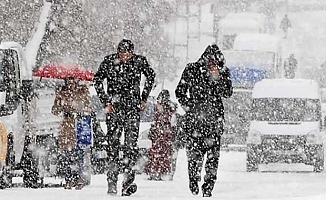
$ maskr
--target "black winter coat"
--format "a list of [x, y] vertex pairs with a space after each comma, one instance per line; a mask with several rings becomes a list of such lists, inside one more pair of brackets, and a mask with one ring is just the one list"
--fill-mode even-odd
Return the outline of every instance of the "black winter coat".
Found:
[[[141, 101], [147, 101], [148, 96], [154, 85], [155, 73], [148, 63], [146, 58], [142, 56], [134, 54], [130, 60], [124, 63], [120, 60], [117, 53], [115, 53], [105, 57], [98, 70], [94, 77], [94, 82], [95, 88], [100, 99], [105, 107], [108, 103], [114, 104], [119, 103], [129, 107], [139, 106]], [[146, 78], [146, 81], [141, 95], [140, 90], [141, 77], [142, 73]], [[105, 95], [103, 84], [103, 80], [107, 78], [107, 91]]]
[[200, 58], [197, 62], [188, 64], [184, 71], [175, 91], [176, 96], [179, 102], [183, 108], [186, 108], [187, 113], [201, 114], [204, 113], [209, 114], [213, 119], [220, 115], [224, 119], [224, 109], [222, 99], [222, 97], [227, 98], [231, 96], [233, 92], [232, 83], [230, 79], [230, 73], [228, 68], [224, 66], [220, 72], [221, 76], [221, 79], [215, 81], [211, 76], [207, 66], [203, 60]]

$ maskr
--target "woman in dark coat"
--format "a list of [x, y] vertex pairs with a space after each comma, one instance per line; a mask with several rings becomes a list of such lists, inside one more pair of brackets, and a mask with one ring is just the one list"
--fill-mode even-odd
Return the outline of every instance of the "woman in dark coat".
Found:
[[176, 111], [176, 107], [174, 103], [170, 99], [170, 95], [168, 90], [162, 90], [157, 99], [157, 105], [155, 111], [155, 118], [153, 127], [151, 128], [150, 137], [152, 141], [152, 145], [149, 156], [150, 160], [148, 168], [148, 172], [151, 180], [162, 180], [164, 175], [169, 175], [171, 171], [171, 162], [173, 150], [174, 132], [171, 124], [171, 120], [173, 115]]

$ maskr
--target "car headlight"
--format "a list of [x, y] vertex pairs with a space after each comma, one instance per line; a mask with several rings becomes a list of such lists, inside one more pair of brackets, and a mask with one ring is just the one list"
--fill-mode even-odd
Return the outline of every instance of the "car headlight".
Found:
[[248, 144], [261, 144], [261, 134], [260, 132], [255, 130], [251, 130], [250, 132], [249, 130], [247, 141]]

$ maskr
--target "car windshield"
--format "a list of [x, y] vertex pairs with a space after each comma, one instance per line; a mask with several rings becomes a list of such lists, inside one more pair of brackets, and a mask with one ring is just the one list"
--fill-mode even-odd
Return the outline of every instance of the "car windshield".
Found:
[[318, 121], [320, 117], [320, 104], [319, 100], [315, 99], [307, 99], [285, 98], [259, 98], [257, 99], [253, 99], [252, 110], [252, 120], [261, 121], [294, 121], [305, 122]]

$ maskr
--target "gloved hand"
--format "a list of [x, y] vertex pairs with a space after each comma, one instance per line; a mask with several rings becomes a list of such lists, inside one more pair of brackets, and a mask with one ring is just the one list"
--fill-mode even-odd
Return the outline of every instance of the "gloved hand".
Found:
[[180, 150], [178, 149], [183, 149], [184, 147], [184, 143], [181, 141], [176, 141], [174, 145], [175, 147], [175, 149]]

